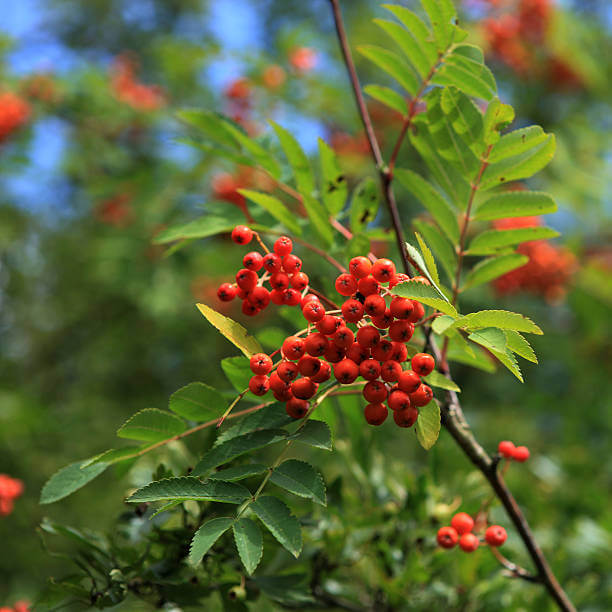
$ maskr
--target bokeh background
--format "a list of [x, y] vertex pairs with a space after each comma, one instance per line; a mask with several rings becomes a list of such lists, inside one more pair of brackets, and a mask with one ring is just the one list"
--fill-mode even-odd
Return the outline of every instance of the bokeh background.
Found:
[[[115, 446], [115, 429], [138, 408], [165, 406], [168, 395], [191, 380], [220, 381], [219, 359], [234, 353], [196, 313], [195, 300], [214, 304], [216, 286], [233, 273], [240, 259], [226, 237], [195, 241], [170, 254], [152, 240], [163, 227], [197, 218], [212, 200], [238, 218], [245, 205], [234, 189], [258, 183], [258, 177], [180, 142], [186, 132], [173, 113], [183, 107], [203, 107], [229, 113], [254, 133], [265, 133], [267, 116], [293, 131], [307, 151], [314, 153], [320, 136], [340, 153], [350, 181], [373, 173], [339, 56], [327, 1], [231, 0], [21, 0], [6, 4], [0, 24], [0, 472], [22, 480], [26, 488], [11, 513], [0, 518], [0, 605], [35, 599], [49, 577], [70, 572], [67, 562], [45, 551], [36, 528], [44, 517], [84, 529], [112, 530], [133, 476], [108, 473], [75, 495], [50, 507], [37, 505], [41, 484], [63, 465]], [[612, 229], [611, 168], [612, 7], [605, 1], [466, 0], [458, 6], [473, 42], [484, 44], [503, 99], [517, 108], [516, 126], [537, 122], [558, 137], [555, 161], [529, 185], [555, 194], [561, 210], [545, 220], [564, 235], [551, 243], [522, 246], [532, 259], [530, 272], [473, 293], [467, 308], [497, 307], [526, 313], [542, 326], [546, 335], [532, 338], [541, 365], [525, 364], [523, 385], [506, 372], [487, 373], [460, 366], [455, 369], [467, 415], [483, 445], [492, 450], [503, 437], [530, 446], [532, 459], [507, 475], [561, 581], [581, 610], [612, 609], [611, 414]], [[376, 602], [376, 592], [393, 609], [548, 609], [549, 603], [537, 588], [500, 577], [495, 563], [485, 556], [441, 555], [425, 545], [455, 507], [477, 511], [487, 489], [445, 433], [431, 454], [405, 442], [393, 428], [367, 428], [356, 405], [329, 407], [338, 453], [312, 457], [343, 502], [342, 518], [324, 540], [337, 568], [328, 572], [338, 595]], [[382, 35], [369, 20], [385, 12], [372, 0], [353, 0], [343, 3], [351, 42], [374, 42]], [[271, 346], [292, 324], [271, 313], [249, 324]], [[399, 125], [394, 117], [373, 104], [372, 111], [383, 145], [389, 146]], [[400, 203], [407, 231], [421, 210], [401, 192]], [[381, 231], [387, 223], [382, 215], [372, 227], [380, 252], [394, 253]], [[511, 534], [507, 553], [527, 565], [519, 540]], [[364, 84], [380, 80], [365, 61], [357, 60]], [[399, 165], [418, 163], [407, 146]]]

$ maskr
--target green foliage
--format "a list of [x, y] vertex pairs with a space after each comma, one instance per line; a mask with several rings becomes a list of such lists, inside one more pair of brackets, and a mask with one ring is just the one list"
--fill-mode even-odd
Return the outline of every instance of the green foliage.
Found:
[[434, 445], [438, 438], [441, 426], [440, 421], [440, 409], [436, 401], [432, 400], [425, 406], [419, 409], [419, 417], [415, 425], [416, 436], [418, 441], [425, 450], [430, 450]]

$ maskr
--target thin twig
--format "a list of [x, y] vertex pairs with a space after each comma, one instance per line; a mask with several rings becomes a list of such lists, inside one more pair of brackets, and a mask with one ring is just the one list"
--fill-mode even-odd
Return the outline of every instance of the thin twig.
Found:
[[493, 555], [504, 568], [509, 572], [512, 577], [520, 578], [527, 581], [537, 583], [542, 583], [539, 577], [534, 575], [527, 570], [509, 560], [495, 547], [489, 547]]

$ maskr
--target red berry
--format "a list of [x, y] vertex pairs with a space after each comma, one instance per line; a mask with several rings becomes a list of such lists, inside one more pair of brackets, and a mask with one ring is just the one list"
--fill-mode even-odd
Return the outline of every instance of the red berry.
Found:
[[407, 360], [408, 356], [408, 351], [406, 346], [404, 343], [393, 341], [392, 344], [392, 350], [389, 359], [400, 362], [401, 363]]
[[349, 271], [354, 277], [358, 279], [366, 277], [369, 275], [372, 267], [370, 260], [364, 256], [358, 256], [351, 259], [349, 263]]
[[325, 315], [325, 310], [323, 306], [320, 302], [314, 300], [309, 302], [303, 307], [302, 312], [303, 316], [311, 323], [315, 323], [321, 320]]
[[289, 288], [282, 292], [282, 304], [290, 306], [296, 306], [300, 304], [301, 300], [301, 296], [300, 292], [293, 288]]
[[377, 379], [380, 375], [381, 371], [381, 367], [379, 362], [373, 359], [366, 359], [360, 363], [359, 368], [359, 372], [362, 377], [367, 380], [370, 381]]
[[262, 268], [263, 264], [263, 256], [259, 252], [253, 251], [245, 255], [243, 259], [243, 264], [246, 269], [252, 270], [256, 272]]
[[295, 379], [298, 373], [298, 365], [290, 361], [282, 361], [278, 366], [276, 372], [281, 380], [288, 383]]
[[263, 266], [265, 270], [271, 274], [273, 274], [281, 271], [282, 265], [282, 261], [280, 257], [274, 253], [267, 253], [263, 258]]
[[241, 309], [242, 313], [248, 316], [254, 316], [260, 312], [260, 309], [258, 308], [246, 299], [242, 302], [242, 305]]
[[451, 522], [451, 526], [456, 530], [458, 534], [462, 535], [471, 532], [474, 526], [474, 521], [472, 517], [468, 514], [464, 512], [459, 512], [453, 516]]
[[237, 297], [242, 300], [246, 300], [248, 297], [249, 292], [239, 288], [237, 288]]
[[520, 462], [524, 462], [530, 457], [530, 453], [527, 447], [523, 446], [519, 446], [515, 448], [512, 458], [516, 461]]
[[356, 323], [363, 318], [364, 310], [364, 306], [359, 300], [355, 299], [350, 299], [345, 301], [341, 308], [343, 316], [347, 322]]
[[377, 260], [373, 264], [371, 273], [374, 278], [381, 283], [385, 283], [391, 280], [395, 275], [396, 270], [394, 264], [391, 260], [382, 258]]
[[293, 246], [293, 244], [290, 238], [286, 236], [281, 236], [275, 241], [273, 249], [276, 254], [280, 256], [285, 256], [291, 253]]
[[283, 257], [282, 266], [285, 271], [289, 274], [294, 274], [300, 271], [302, 266], [302, 260], [294, 254], [289, 254]]
[[433, 371], [435, 366], [435, 362], [434, 358], [430, 354], [424, 353], [419, 353], [412, 357], [411, 364], [413, 370], [420, 376], [428, 376]]
[[260, 396], [265, 395], [268, 391], [270, 387], [270, 381], [268, 377], [264, 375], [255, 375], [250, 378], [249, 384], [249, 388], [251, 392], [255, 395]]
[[238, 271], [236, 275], [236, 282], [238, 287], [248, 292], [253, 290], [257, 284], [258, 278], [256, 272], [243, 268]]
[[289, 386], [287, 382], [280, 378], [280, 377], [276, 371], [271, 373], [269, 378], [270, 382], [270, 387], [273, 392], [277, 393], [281, 393], [289, 390]]
[[388, 397], [387, 403], [392, 410], [397, 411], [405, 410], [411, 407], [410, 399], [408, 394], [398, 389], [394, 389], [396, 390], [392, 390]]
[[398, 385], [401, 390], [409, 394], [415, 393], [419, 387], [421, 383], [421, 379], [414, 371], [410, 370], [406, 370], [401, 373], [398, 379]]
[[410, 394], [410, 399], [413, 405], [417, 407], [422, 407], [428, 404], [433, 398], [433, 393], [430, 387], [425, 384], [421, 384], [419, 388], [414, 392]]
[[304, 376], [311, 377], [315, 375], [319, 370], [322, 362], [318, 358], [308, 355], [304, 355], [299, 359], [298, 364], [298, 369], [300, 373]]
[[347, 349], [354, 343], [354, 335], [351, 329], [343, 325], [338, 328], [332, 337], [332, 340], [336, 346], [339, 346], [340, 348]]
[[335, 282], [335, 287], [339, 294], [346, 297], [353, 295], [357, 289], [357, 280], [351, 274], [343, 273], [338, 276]]
[[449, 549], [453, 548], [457, 543], [459, 538], [458, 534], [454, 528], [446, 526], [439, 529], [437, 535], [437, 542], [442, 548]]
[[513, 442], [509, 441], [501, 441], [498, 445], [498, 452], [504, 457], [510, 459], [514, 457], [515, 446]]
[[372, 317], [379, 317], [384, 315], [386, 308], [386, 304], [384, 298], [380, 295], [376, 294], [372, 294], [365, 297], [364, 308], [365, 312]]
[[355, 380], [359, 374], [359, 366], [352, 360], [346, 358], [335, 364], [334, 369], [334, 377], [342, 384], [350, 384], [355, 381]]
[[382, 402], [387, 398], [388, 392], [386, 387], [382, 381], [374, 380], [369, 382], [364, 386], [363, 391], [363, 395], [366, 400], [371, 403], [378, 403]]
[[326, 361], [320, 361], [320, 367], [318, 372], [314, 375], [309, 378], [316, 383], [321, 383], [327, 381], [331, 376], [331, 368], [330, 364]]
[[366, 405], [364, 411], [364, 415], [366, 420], [368, 424], [377, 426], [382, 424], [386, 420], [388, 413], [388, 409], [384, 404], [380, 403], [370, 403]]
[[346, 352], [346, 356], [353, 361], [358, 364], [367, 359], [371, 357], [370, 351], [361, 347], [358, 343], [354, 342], [348, 349]]
[[341, 319], [333, 315], [326, 315], [323, 319], [316, 324], [316, 328], [323, 334], [326, 336], [330, 336], [334, 334], [337, 329], [342, 323]]
[[309, 284], [309, 277], [305, 273], [301, 272], [297, 272], [291, 276], [290, 279], [291, 286], [297, 290], [300, 291], [304, 290]]
[[284, 303], [284, 291], [282, 290], [272, 290], [270, 293], [270, 298], [273, 303], [277, 305], [283, 305]]
[[488, 527], [485, 533], [485, 539], [487, 543], [491, 546], [495, 547], [500, 546], [505, 542], [507, 538], [507, 534], [505, 529], [498, 525], [493, 525]]
[[233, 285], [229, 283], [224, 283], [219, 286], [217, 292], [217, 296], [220, 300], [224, 302], [228, 302], [232, 300], [236, 297], [237, 292], [237, 288]]
[[300, 307], [304, 306], [309, 302], [314, 300], [319, 301], [319, 299], [316, 295], [309, 293], [307, 294], [301, 298]]
[[330, 342], [324, 354], [324, 358], [331, 363], [337, 363], [346, 356], [346, 351], [342, 348]]
[[392, 360], [384, 361], [381, 368], [381, 376], [384, 381], [389, 382], [393, 382], [397, 381], [399, 376], [402, 372], [402, 368], [399, 362]]
[[300, 378], [300, 379], [293, 381], [290, 386], [290, 390], [295, 397], [300, 399], [305, 400], [309, 399], [314, 396], [317, 390], [318, 386], [315, 382], [308, 378]]
[[282, 272], [275, 272], [270, 278], [269, 282], [273, 289], [281, 291], [286, 290], [289, 286], [289, 279], [288, 275]]
[[357, 288], [358, 292], [365, 296], [376, 294], [378, 294], [380, 289], [379, 283], [372, 277], [368, 276], [369, 277], [361, 278], [358, 282], [358, 286]]
[[463, 551], [468, 552], [472, 552], [476, 550], [479, 546], [479, 540], [477, 536], [472, 533], [465, 533], [460, 537], [459, 541], [459, 545]]
[[269, 303], [271, 298], [270, 293], [265, 287], [260, 286], [256, 286], [249, 294], [247, 298], [249, 302], [260, 310], [266, 308]]
[[430, 281], [426, 278], [422, 276], [416, 276], [411, 279], [414, 282], [418, 282], [427, 285], [431, 285]]
[[373, 325], [379, 329], [388, 329], [393, 321], [393, 317], [391, 313], [389, 308], [386, 309], [383, 315], [376, 317], [372, 317], [371, 321]]
[[408, 428], [412, 427], [417, 420], [419, 415], [418, 411], [415, 407], [410, 407], [402, 410], [393, 411], [393, 417], [395, 422], [399, 427]]
[[404, 343], [410, 340], [414, 332], [414, 325], [405, 320], [397, 320], [393, 321], [389, 327], [389, 336], [393, 341], [400, 342]]
[[250, 361], [250, 368], [253, 373], [257, 375], [263, 375], [267, 374], [272, 370], [273, 364], [272, 360], [267, 354], [263, 353], [258, 353], [251, 356]]
[[396, 273], [394, 277], [389, 281], [389, 285], [388, 285], [390, 289], [403, 282], [409, 281], [411, 279], [410, 278], [407, 274], [403, 273]]
[[282, 345], [282, 354], [288, 359], [293, 361], [297, 360], [304, 355], [305, 351], [305, 345], [304, 340], [295, 336], [291, 336], [286, 338]]
[[391, 313], [395, 318], [400, 319], [408, 319], [413, 312], [414, 308], [413, 301], [407, 298], [396, 296], [391, 300], [390, 307]]
[[305, 349], [308, 354], [315, 357], [318, 357], [324, 354], [329, 342], [326, 336], [321, 333], [310, 333], [305, 339]]
[[286, 403], [286, 411], [289, 416], [295, 419], [299, 419], [304, 417], [307, 413], [309, 408], [309, 403], [303, 399], [299, 399], [294, 397]]
[[275, 400], [279, 402], [286, 402], [293, 398], [290, 390], [289, 385], [285, 384], [285, 386], [281, 389], [272, 389]]
[[238, 225], [232, 230], [231, 237], [233, 241], [237, 244], [242, 245], [248, 244], [251, 240], [253, 236], [253, 231], [246, 226], [242, 225]]
[[374, 326], [368, 325], [359, 328], [356, 335], [356, 340], [363, 348], [370, 349], [377, 345], [380, 341], [380, 333]]
[[387, 340], [381, 340], [378, 345], [373, 348], [371, 352], [373, 358], [379, 361], [386, 361], [391, 358], [391, 354], [393, 350], [393, 346], [391, 342]]
[[425, 313], [423, 305], [419, 302], [412, 300], [413, 307], [413, 311], [407, 320], [412, 323], [416, 323], [422, 319]]

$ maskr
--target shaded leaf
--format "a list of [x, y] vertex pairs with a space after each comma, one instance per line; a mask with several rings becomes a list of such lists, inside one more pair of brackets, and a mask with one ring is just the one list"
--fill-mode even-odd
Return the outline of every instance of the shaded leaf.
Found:
[[244, 215], [239, 208], [227, 208], [227, 216], [221, 217], [213, 215], [205, 215], [190, 222], [168, 228], [163, 230], [153, 238], [153, 244], [163, 244], [177, 240], [195, 239], [208, 237], [222, 233], [229, 233], [238, 224], [244, 221]]
[[241, 392], [248, 387], [249, 381], [253, 374], [250, 368], [249, 359], [243, 356], [235, 356], [233, 357], [228, 357], [221, 360], [221, 366], [226, 376], [236, 390]]
[[215, 389], [204, 383], [198, 382], [193, 382], [178, 390], [170, 396], [169, 407], [173, 412], [190, 420], [203, 422], [211, 420], [219, 417], [226, 406], [226, 402], [221, 394]]
[[195, 565], [199, 564], [203, 557], [217, 540], [233, 523], [234, 519], [230, 517], [218, 517], [210, 520], [203, 524], [196, 532], [191, 542], [188, 558], [190, 564]]
[[152, 442], [164, 440], [181, 433], [187, 428], [183, 420], [168, 412], [153, 408], [149, 408], [140, 411], [135, 414], [126, 421], [117, 432], [117, 437]]
[[292, 439], [304, 444], [330, 451], [332, 450], [332, 438], [331, 431], [326, 423], [322, 421], [314, 419], [309, 419], [300, 430], [291, 436]]
[[300, 524], [296, 517], [292, 515], [286, 504], [276, 497], [270, 496], [261, 496], [250, 504], [251, 509], [283, 547], [285, 548], [297, 558], [301, 552], [302, 546], [302, 538]]
[[440, 408], [436, 401], [432, 400], [427, 405], [420, 408], [418, 418], [415, 425], [417, 439], [422, 447], [426, 450], [432, 449], [438, 438], [441, 426]]
[[208, 478], [210, 480], [220, 480], [228, 482], [232, 482], [242, 480], [265, 472], [268, 468], [262, 464], [248, 464], [227, 468], [210, 474]]
[[319, 504], [325, 506], [326, 500], [325, 487], [321, 476], [309, 463], [291, 459], [284, 462], [274, 469], [271, 475], [270, 481], [296, 495], [310, 499]]
[[81, 488], [105, 471], [108, 466], [106, 463], [99, 463], [83, 467], [86, 461], [80, 461], [71, 464], [61, 469], [51, 476], [42, 488], [40, 499], [40, 504], [47, 504], [55, 502], [64, 498]]
[[295, 421], [287, 414], [284, 405], [276, 403], [268, 406], [265, 406], [258, 410], [241, 418], [237, 423], [226, 430], [220, 433], [215, 443], [215, 447], [233, 438], [258, 430], [263, 429], [280, 428]]
[[512, 254], [502, 255], [485, 259], [474, 266], [466, 276], [465, 280], [462, 287], [463, 291], [478, 285], [489, 282], [502, 275], [524, 265], [528, 262], [529, 258], [524, 255], [514, 253]]
[[310, 196], [315, 189], [315, 184], [314, 175], [308, 158], [300, 145], [293, 135], [287, 130], [276, 122], [269, 120], [269, 121], [276, 133], [285, 154], [293, 172], [299, 192]]
[[333, 244], [334, 234], [332, 227], [329, 221], [329, 217], [324, 207], [319, 201], [312, 197], [304, 195], [302, 199], [302, 202], [315, 231], [315, 236], [320, 237], [325, 245], [330, 246]]
[[366, 178], [359, 183], [355, 188], [350, 206], [350, 226], [353, 234], [359, 234], [368, 224], [374, 220], [377, 214], [379, 205], [378, 190], [378, 186], [372, 178]]
[[197, 478], [189, 476], [164, 479], [152, 482], [133, 493], [126, 501], [131, 503], [142, 502], [152, 502], [170, 500], [179, 500], [212, 501], [236, 504], [240, 504], [251, 496], [249, 490], [243, 486], [235, 483], [219, 481], [202, 482]]
[[259, 526], [253, 521], [247, 518], [240, 518], [235, 523], [233, 527], [234, 538], [240, 558], [246, 570], [249, 575], [253, 573], [261, 560], [263, 553], [263, 537]]
[[553, 198], [549, 195], [542, 192], [526, 191], [510, 191], [504, 193], [496, 194], [492, 196], [480, 205], [473, 216], [473, 220], [492, 220], [504, 218], [541, 215], [557, 211], [557, 206]]
[[321, 195], [323, 201], [330, 215], [335, 216], [343, 209], [346, 202], [348, 190], [347, 185], [346, 178], [339, 165], [337, 156], [331, 147], [320, 138], [318, 141], [322, 176]]

